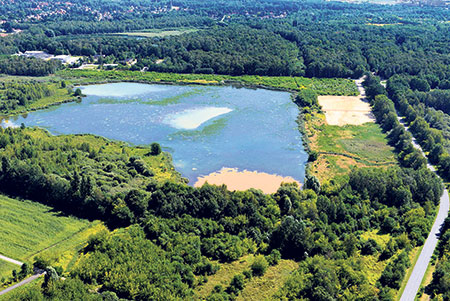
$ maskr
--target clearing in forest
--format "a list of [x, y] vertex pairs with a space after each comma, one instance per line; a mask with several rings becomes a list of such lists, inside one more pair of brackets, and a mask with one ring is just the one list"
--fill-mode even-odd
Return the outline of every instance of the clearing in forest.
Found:
[[[236, 300], [268, 300], [273, 299], [273, 295], [277, 293], [279, 289], [281, 289], [283, 285], [288, 278], [290, 274], [298, 268], [298, 263], [292, 260], [280, 260], [279, 263], [273, 266], [269, 266], [263, 276], [255, 276], [248, 280], [244, 288], [237, 297]], [[250, 254], [242, 257], [234, 262], [220, 264], [220, 268], [215, 275], [208, 276], [207, 282], [197, 287], [195, 291], [198, 298], [205, 299], [213, 290], [216, 285], [221, 285], [225, 289], [227, 288], [234, 276], [247, 270], [251, 270], [251, 264], [253, 263], [255, 256]]]
[[375, 122], [375, 118], [372, 113], [370, 105], [360, 96], [319, 96], [318, 99], [320, 105], [325, 113], [327, 123], [330, 125], [336, 125], [340, 126], [347, 125], [361, 125], [368, 122]]
[[314, 114], [307, 119], [307, 135], [310, 141], [310, 148], [318, 153], [318, 159], [311, 164], [311, 173], [316, 176], [322, 181], [332, 179], [334, 176], [348, 174], [353, 167], [388, 167], [396, 164], [395, 156], [393, 152], [393, 148], [387, 144], [387, 138], [377, 123], [366, 123], [362, 125], [346, 125], [342, 126], [330, 125], [327, 123], [323, 114]]

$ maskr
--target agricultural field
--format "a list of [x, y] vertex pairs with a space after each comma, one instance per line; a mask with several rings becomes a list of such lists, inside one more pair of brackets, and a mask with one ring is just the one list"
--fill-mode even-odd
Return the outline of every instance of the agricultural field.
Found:
[[374, 123], [366, 123], [362, 125], [348, 125], [340, 126], [327, 124], [324, 114], [314, 114], [308, 117], [306, 128], [307, 135], [310, 141], [310, 148], [319, 154], [318, 159], [311, 164], [311, 168], [312, 174], [316, 176], [321, 180], [325, 180], [330, 179], [337, 175], [347, 174], [354, 166], [359, 167], [372, 167], [391, 166], [396, 164], [396, 159], [392, 148], [387, 144], [387, 140], [380, 127]]
[[14, 269], [19, 270], [20, 268], [19, 266], [9, 262], [2, 260], [0, 260], [0, 279], [10, 277], [12, 272]]
[[148, 38], [161, 37], [178, 36], [183, 34], [197, 32], [198, 30], [199, 29], [189, 28], [178, 28], [173, 30], [169, 29], [152, 29], [130, 32], [116, 33], [110, 34], [112, 35], [127, 36]]
[[[55, 211], [50, 207], [37, 203], [25, 200], [20, 200], [9, 198], [5, 196], [0, 196], [0, 222], [3, 226], [0, 230], [0, 253], [11, 258], [26, 262], [32, 262], [35, 256], [51, 257], [52, 261], [66, 269], [76, 254], [79, 248], [83, 246], [89, 236], [104, 228], [103, 224], [97, 221], [91, 222], [73, 217], [67, 216]], [[3, 260], [0, 266], [0, 270], [10, 269], [9, 264], [3, 264]]]

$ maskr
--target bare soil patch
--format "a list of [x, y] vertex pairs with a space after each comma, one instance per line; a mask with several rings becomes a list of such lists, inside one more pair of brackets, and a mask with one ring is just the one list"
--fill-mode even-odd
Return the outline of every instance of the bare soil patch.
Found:
[[210, 184], [219, 185], [225, 184], [230, 191], [236, 190], [243, 191], [251, 188], [260, 189], [266, 194], [275, 193], [283, 182], [286, 183], [296, 182], [300, 187], [300, 183], [291, 177], [285, 177], [277, 175], [248, 170], [240, 171], [234, 168], [222, 168], [220, 171], [212, 173], [203, 177], [199, 177], [194, 185], [196, 187], [200, 187], [207, 182]]
[[336, 125], [341, 126], [349, 124], [352, 125], [361, 125], [368, 122], [375, 122], [375, 118], [372, 113], [369, 103], [360, 96], [319, 96], [318, 99], [321, 106], [325, 114], [327, 123], [330, 125]]

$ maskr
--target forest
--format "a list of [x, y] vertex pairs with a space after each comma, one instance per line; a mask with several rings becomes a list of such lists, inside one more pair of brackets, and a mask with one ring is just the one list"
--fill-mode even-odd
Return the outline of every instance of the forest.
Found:
[[[132, 14], [117, 21], [122, 24], [129, 22], [135, 24], [135, 28], [116, 28], [100, 30], [94, 28], [101, 26], [109, 27], [111, 21], [83, 21], [92, 31], [58, 33], [67, 22], [73, 28], [85, 28], [74, 21], [58, 21], [53, 28], [52, 21], [22, 21], [16, 26], [24, 29], [22, 33], [0, 39], [0, 54], [12, 54], [18, 51], [43, 50], [53, 54], [66, 54], [90, 56], [102, 55], [104, 61], [119, 62], [134, 57], [139, 61], [132, 68], [139, 70], [146, 67], [151, 71], [191, 73], [210, 73], [236, 75], [248, 74], [269, 75], [297, 75], [311, 77], [347, 77], [358, 78], [366, 71], [374, 72], [385, 79], [397, 73], [415, 76], [435, 76], [444, 88], [445, 81], [449, 79], [448, 49], [449, 39], [448, 11], [432, 7], [396, 6], [392, 9], [377, 5], [356, 6], [343, 3], [332, 3], [325, 5], [321, 2], [261, 1], [262, 9], [256, 5], [243, 5], [237, 1], [230, 1], [205, 8], [203, 1], [190, 1], [188, 11], [171, 11], [154, 15], [151, 22], [139, 25], [145, 17]], [[198, 28], [198, 31], [173, 37], [159, 37], [140, 39], [133, 37], [105, 35], [109, 33], [158, 28], [186, 28]], [[198, 17], [206, 18], [210, 24], [183, 24], [184, 19], [194, 19]], [[156, 24], [161, 17], [176, 20], [179, 24]], [[223, 5], [233, 11], [222, 21], [225, 11]], [[287, 14], [284, 18], [274, 18], [280, 10]], [[249, 6], [257, 12], [247, 11]], [[182, 14], [185, 18], [179, 18], [178, 14]], [[265, 16], [264, 12], [274, 13]]]
[[[202, 284], [203, 275], [213, 274], [217, 269], [215, 262], [232, 262], [247, 254], [262, 254], [269, 263], [277, 253], [284, 258], [290, 258], [304, 263], [279, 293], [279, 298], [292, 296], [323, 300], [336, 297], [344, 293], [350, 296], [391, 295], [399, 286], [409, 261], [402, 259], [413, 247], [422, 245], [431, 225], [433, 213], [442, 191], [442, 184], [434, 174], [424, 168], [412, 169], [393, 168], [387, 171], [380, 169], [356, 169], [345, 182], [314, 185], [314, 181], [307, 182], [308, 189], [301, 190], [295, 185], [283, 185], [274, 195], [265, 195], [258, 191], [230, 192], [224, 187], [206, 185], [200, 188], [186, 186], [174, 171], [155, 169], [153, 162], [166, 158], [151, 149], [135, 149], [122, 146], [122, 152], [113, 151], [119, 146], [96, 137], [70, 136], [50, 136], [41, 130], [22, 128], [2, 130], [0, 138], [2, 151], [0, 189], [4, 193], [44, 203], [60, 210], [86, 218], [101, 218], [113, 229], [120, 228], [116, 234], [103, 233], [91, 238], [76, 268], [70, 273], [71, 278], [83, 280], [59, 283], [53, 277], [45, 281], [42, 292], [33, 292], [52, 299], [66, 291], [87, 292], [85, 285], [100, 285], [102, 292], [112, 291], [122, 298], [145, 300], [163, 297], [168, 299], [194, 296], [193, 288]], [[369, 285], [367, 278], [357, 270], [357, 257], [373, 254], [379, 256], [378, 261], [390, 261], [378, 282], [377, 289]], [[335, 264], [346, 270], [346, 275], [337, 274], [331, 282], [319, 282], [315, 277], [301, 287], [295, 287], [296, 277], [305, 277], [312, 268], [334, 269]], [[383, 249], [374, 241], [362, 239], [360, 234], [376, 229], [393, 237]], [[228, 287], [213, 293], [227, 299], [239, 294], [239, 285], [234, 282]], [[344, 281], [351, 281], [351, 287], [328, 291], [328, 286], [337, 287]], [[155, 274], [149, 271], [162, 269], [166, 272]], [[163, 182], [161, 178], [171, 178], [174, 182]], [[324, 288], [316, 291], [317, 285]], [[133, 224], [132, 228], [122, 229]], [[167, 280], [160, 275], [167, 275]]]
[[[237, 273], [225, 284], [215, 286], [204, 299], [211, 300], [235, 300], [250, 283], [284, 259], [299, 263], [272, 297], [276, 299], [334, 300], [395, 300], [401, 287], [414, 249], [422, 246], [430, 230], [443, 188], [441, 179], [425, 168], [428, 159], [412, 146], [412, 136], [400, 123], [396, 114], [403, 116], [412, 133], [445, 180], [450, 179], [450, 53], [450, 12], [440, 7], [407, 5], [390, 6], [314, 1], [220, 1], [185, 0], [171, 1], [146, 2], [133, 0], [107, 1], [76, 0], [68, 3], [50, 1], [45, 5], [37, 1], [20, 2], [4, 0], [0, 7], [1, 25], [7, 36], [0, 38], [0, 74], [56, 77], [52, 84], [30, 81], [0, 83], [0, 109], [5, 115], [63, 91], [73, 98], [70, 82], [127, 81], [214, 84], [237, 83], [292, 91], [305, 119], [311, 111], [320, 111], [317, 95], [356, 95], [352, 79], [367, 75], [363, 84], [377, 121], [396, 153], [398, 165], [386, 168], [362, 168], [322, 183], [314, 176], [307, 174], [304, 187], [284, 183], [275, 194], [266, 195], [256, 190], [230, 191], [224, 186], [205, 185], [199, 188], [190, 187], [172, 165], [170, 156], [156, 143], [151, 146], [132, 146], [89, 135], [53, 136], [40, 129], [21, 127], [0, 129], [0, 192], [10, 196], [40, 202], [68, 214], [91, 220], [100, 218], [110, 229], [92, 236], [80, 251], [74, 269], [62, 271], [50, 260], [35, 260], [35, 266], [46, 269], [47, 273], [41, 284], [32, 286], [13, 297], [19, 300], [61, 300], [68, 297], [74, 300], [116, 300], [187, 299], [198, 298], [198, 291], [226, 264], [237, 262], [246, 255], [255, 256], [249, 268]], [[448, 287], [450, 226], [447, 221], [436, 255], [437, 265], [430, 284], [423, 290], [433, 298], [448, 300]], [[107, 63], [119, 63], [117, 70], [77, 70], [59, 63], [10, 55], [31, 50], [82, 56], [84, 62], [96, 62], [100, 69]], [[176, 36], [137, 37], [113, 34], [159, 29], [187, 29], [196, 30]], [[136, 65], [126, 65], [126, 59], [136, 59]], [[19, 277], [30, 274], [26, 268]], [[318, 155], [310, 153], [310, 162]]]

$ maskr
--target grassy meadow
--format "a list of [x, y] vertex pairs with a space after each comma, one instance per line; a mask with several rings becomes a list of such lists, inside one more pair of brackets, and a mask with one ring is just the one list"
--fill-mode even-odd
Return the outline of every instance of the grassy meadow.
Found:
[[[292, 272], [298, 268], [298, 263], [292, 260], [281, 260], [276, 266], [269, 266], [267, 270], [263, 276], [259, 277], [254, 276], [245, 284], [245, 288], [240, 293], [236, 300], [266, 300], [271, 299], [274, 294], [279, 290]], [[220, 270], [215, 274], [207, 277], [207, 282], [195, 289], [196, 296], [204, 300], [212, 291], [216, 285], [221, 285], [224, 289], [227, 287], [234, 276], [250, 269], [250, 267], [254, 260], [255, 256], [253, 254], [244, 256], [233, 262], [220, 264]]]
[[281, 260], [278, 264], [274, 266], [269, 266], [267, 270], [263, 276], [259, 277], [254, 277], [247, 283], [245, 288], [240, 294], [236, 300], [268, 300], [273, 299], [273, 295], [281, 289], [288, 278], [290, 274], [298, 268], [298, 263], [292, 260]]
[[11, 276], [14, 269], [16, 270], [20, 270], [20, 268], [19, 266], [9, 262], [2, 260], [0, 260], [0, 279], [5, 278], [5, 279]]
[[377, 123], [366, 123], [362, 125], [354, 125], [336, 126], [327, 124], [324, 115], [320, 114], [315, 114], [307, 118], [306, 127], [306, 133], [310, 142], [310, 148], [319, 153], [318, 159], [311, 164], [311, 171], [315, 175], [322, 181], [330, 179], [337, 175], [347, 174], [353, 166], [360, 167], [367, 167], [388, 166], [396, 164], [396, 160], [393, 148], [388, 145], [386, 137]]

